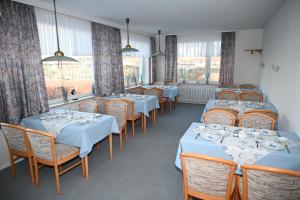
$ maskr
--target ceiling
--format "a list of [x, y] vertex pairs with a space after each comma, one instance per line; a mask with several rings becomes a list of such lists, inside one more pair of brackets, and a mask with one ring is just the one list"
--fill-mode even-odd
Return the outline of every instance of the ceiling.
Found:
[[[126, 16], [131, 19], [130, 25], [135, 29], [141, 31], [155, 34], [159, 28], [163, 33], [174, 34], [192, 32], [220, 31], [229, 30], [249, 29], [254, 28], [263, 28], [273, 14], [280, 6], [283, 0], [56, 0], [57, 7], [69, 10], [87, 16], [104, 20], [109, 21], [115, 24], [124, 25]], [[52, 0], [37, 0], [46, 2], [52, 4]]]

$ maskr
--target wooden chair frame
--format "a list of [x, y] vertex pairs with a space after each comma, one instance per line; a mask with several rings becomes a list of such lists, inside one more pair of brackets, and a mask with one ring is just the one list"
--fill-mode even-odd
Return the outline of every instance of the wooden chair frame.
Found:
[[271, 110], [260, 110], [256, 109], [254, 110], [249, 110], [244, 113], [244, 114], [253, 113], [260, 113], [265, 114], [271, 117], [276, 121], [278, 120], [278, 113]]
[[144, 88], [141, 86], [137, 86], [129, 88], [126, 90], [126, 93], [134, 94], [138, 94], [143, 95], [144, 93]]
[[[233, 162], [232, 161], [223, 159], [199, 154], [187, 153], [183, 153], [179, 156], [181, 157], [183, 176], [183, 184], [184, 196], [184, 200], [188, 200], [190, 196], [194, 197], [207, 200], [225, 200], [223, 199], [229, 200], [231, 196], [233, 188], [232, 185], [234, 182], [234, 173], [237, 166], [237, 163]], [[213, 162], [220, 163], [230, 166], [230, 172], [228, 178], [226, 195], [225, 198], [210, 195], [190, 189], [188, 187], [188, 182], [186, 172], [186, 168], [184, 158], [187, 157], [205, 160]]]
[[[135, 122], [140, 119], [142, 124], [142, 127], [144, 127], [144, 122], [142, 113], [140, 117], [135, 118], [134, 102], [134, 101], [126, 99], [121, 99], [124, 101], [131, 105], [130, 108], [131, 106], [131, 116], [130, 116], [127, 114], [127, 121], [131, 121], [132, 125], [132, 136], [135, 136], [135, 124], [136, 126]], [[128, 108], [130, 107], [127, 107], [127, 112], [128, 114]]]
[[239, 111], [235, 109], [228, 107], [219, 107], [221, 108], [217, 107], [213, 107], [215, 108], [211, 108], [210, 111], [221, 111], [219, 110], [224, 111], [225, 111], [229, 112], [233, 114], [237, 117], [238, 117], [239, 113]]
[[81, 101], [78, 105], [79, 109], [80, 112], [81, 110], [82, 104], [89, 103], [91, 103], [95, 105], [95, 108], [94, 113], [98, 113], [98, 105], [96, 101], [92, 99], [88, 99], [88, 100]]
[[24, 145], [26, 146], [27, 150], [26, 152], [19, 151], [12, 148], [9, 143], [7, 139], [5, 133], [4, 136], [7, 144], [10, 161], [10, 172], [11, 176], [14, 176], [14, 162], [19, 158], [27, 158], [28, 160], [29, 171], [31, 179], [31, 182], [34, 183], [34, 179], [33, 166], [34, 165], [33, 161], [33, 157], [29, 142], [27, 137], [26, 136], [26, 129], [18, 125], [9, 124], [5, 123], [0, 123], [1, 126], [15, 129], [19, 129], [22, 132], [24, 140]]
[[244, 117], [245, 118], [249, 116], [254, 115], [265, 117], [272, 121], [271, 128], [271, 130], [274, 130], [275, 128], [276, 121], [274, 120], [275, 119], [266, 114], [262, 113], [246, 113], [248, 114], [244, 114], [239, 118], [239, 122], [238, 122], [240, 127], [244, 127], [243, 124]]
[[[123, 152], [123, 131], [125, 135], [125, 141], [126, 145], [128, 143], [127, 126], [127, 112], [128, 114], [127, 110], [128, 106], [126, 106], [125, 111], [125, 115], [123, 121], [124, 119], [125, 123], [124, 127], [120, 127], [119, 125], [120, 133], [120, 151]], [[108, 100], [105, 104], [105, 111], [108, 115], [109, 114], [108, 109], [108, 105], [112, 102], [126, 103], [127, 105], [127, 101], [126, 101], [122, 99], [111, 99], [113, 100]]]
[[[208, 124], [207, 123], [207, 119], [208, 115], [210, 115], [212, 113], [222, 113], [226, 115], [230, 115], [228, 116], [232, 117], [232, 120], [230, 125], [232, 126], [236, 126], [237, 118], [237, 116], [232, 113], [229, 111], [228, 111], [221, 109], [212, 109], [214, 110], [210, 110], [204, 114], [204, 123]], [[225, 124], [220, 124], [223, 125]]]
[[251, 84], [243, 84], [239, 85], [239, 88], [242, 89], [256, 89], [257, 87], [255, 85]]
[[[35, 183], [37, 188], [39, 185], [38, 165], [39, 163], [45, 165], [54, 167], [55, 176], [56, 182], [56, 188], [57, 194], [61, 194], [60, 185], [60, 181], [59, 176], [60, 176], [70, 170], [81, 164], [82, 166], [82, 171], [83, 177], [88, 177], [88, 169], [87, 156], [86, 156], [79, 161], [65, 169], [62, 169], [62, 165], [65, 163], [70, 161], [79, 156], [79, 148], [78, 151], [70, 155], [59, 160], [57, 160], [56, 150], [55, 145], [55, 139], [53, 135], [47, 132], [36, 130], [30, 129], [26, 129], [26, 133], [30, 132], [36, 134], [48, 137], [51, 144], [52, 154], [53, 160], [48, 160], [37, 157], [33, 148], [31, 146], [33, 156], [35, 173]], [[30, 145], [30, 141], [28, 138], [29, 143]], [[28, 134], [27, 137], [29, 137]]]
[[243, 195], [242, 193], [243, 200], [248, 200], [248, 170], [255, 170], [269, 172], [281, 174], [286, 175], [295, 176], [300, 177], [300, 173], [299, 171], [295, 171], [283, 169], [271, 167], [256, 165], [242, 165], [241, 167], [243, 174]]
[[[235, 97], [229, 100], [234, 100], [238, 101], [240, 99], [239, 94], [236, 93], [230, 90], [224, 90], [217, 93], [217, 100], [223, 100], [221, 97], [224, 95], [228, 95], [228, 94], [233, 96]], [[228, 100], [227, 98], [226, 100]]]
[[[94, 100], [97, 104], [98, 113], [104, 114], [105, 114], [105, 102], [108, 101], [106, 98], [102, 97], [95, 97]], [[104, 101], [104, 112], [102, 113], [100, 111], [100, 104], [99, 106], [100, 102], [97, 100], [100, 99]]]
[[145, 89], [145, 91], [150, 91], [148, 92], [154, 91], [152, 92], [159, 94], [155, 96], [159, 97], [158, 98], [159, 104], [160, 104], [161, 114], [163, 114], [164, 110], [164, 106], [165, 104], [168, 110], [168, 103], [169, 103], [168, 99], [164, 98], [163, 95], [163, 89], [159, 88], [151, 88], [149, 89]]
[[256, 91], [250, 91], [246, 92], [243, 92], [239, 94], [239, 99], [242, 101], [248, 101], [243, 99], [245, 96], [258, 96], [259, 98], [259, 102], [263, 102], [264, 100], [263, 95], [260, 93]]

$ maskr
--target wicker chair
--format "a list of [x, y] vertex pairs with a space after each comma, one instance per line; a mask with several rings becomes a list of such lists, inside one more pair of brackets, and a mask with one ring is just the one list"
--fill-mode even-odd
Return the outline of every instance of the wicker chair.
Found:
[[61, 193], [60, 186], [60, 181], [59, 176], [63, 174], [73, 168], [81, 164], [82, 166], [82, 173], [85, 178], [88, 170], [87, 167], [87, 158], [83, 158], [79, 161], [65, 169], [62, 169], [62, 165], [70, 161], [79, 156], [79, 150], [77, 147], [71, 146], [65, 144], [55, 143], [55, 139], [53, 135], [49, 133], [41, 131], [36, 130], [26, 129], [27, 134], [31, 147], [33, 154], [35, 170], [35, 183], [38, 188], [39, 184], [38, 164], [41, 164], [54, 167], [56, 182], [56, 190], [59, 195]]
[[260, 199], [269, 200], [279, 200], [288, 199], [292, 200], [300, 199], [300, 171], [295, 171], [275, 168], [271, 167], [252, 165], [245, 165], [241, 166], [243, 173], [243, 191], [242, 195], [244, 200], [249, 200], [247, 199], [256, 200], [262, 200]]
[[271, 110], [258, 110], [254, 109], [256, 110], [249, 110], [244, 113], [244, 114], [253, 113], [260, 113], [265, 114], [271, 117], [276, 121], [278, 120], [278, 113]]
[[152, 88], [150, 89], [145, 89], [144, 92], [145, 95], [150, 95], [157, 96], [158, 98], [158, 99], [160, 106], [161, 110], [161, 114], [163, 114], [164, 109], [164, 105], [166, 105], [168, 109], [168, 99], [163, 97], [163, 90], [159, 88]]
[[83, 112], [98, 113], [98, 106], [95, 100], [89, 99], [91, 100], [86, 100], [79, 103], [79, 111]]
[[144, 127], [144, 122], [143, 117], [141, 113], [136, 113], [134, 110], [134, 101], [126, 99], [123, 100], [127, 102], [127, 121], [131, 121], [132, 123], [132, 135], [135, 136], [135, 123], [137, 120], [141, 120], [142, 124], [142, 127]]
[[273, 118], [266, 114], [260, 113], [248, 113], [242, 115], [239, 120], [239, 126], [241, 127], [252, 128], [261, 129], [265, 129], [274, 130], [275, 126], [275, 122], [276, 122]]
[[134, 94], [138, 94], [143, 95], [144, 93], [144, 88], [142, 86], [138, 86], [136, 87], [132, 87], [126, 90], [127, 93]]
[[238, 88], [243, 89], [256, 89], [256, 86], [252, 84], [242, 84], [238, 86], [240, 87]]
[[210, 110], [204, 114], [204, 122], [207, 124], [216, 124], [225, 125], [236, 126], [237, 116], [228, 111], [220, 109], [216, 109], [214, 110]]
[[237, 117], [238, 117], [239, 113], [239, 111], [235, 109], [229, 107], [226, 107], [222, 108], [211, 108], [210, 111], [215, 110], [213, 111], [221, 110], [229, 112], [233, 114]]
[[263, 102], [263, 95], [261, 93], [254, 91], [250, 91], [252, 92], [243, 92], [239, 94], [239, 97], [241, 101], [246, 101], [259, 102]]
[[127, 131], [127, 102], [123, 100], [117, 99], [115, 100], [108, 100], [105, 104], [105, 109], [107, 114], [110, 115], [114, 116], [116, 119], [117, 120], [120, 131], [120, 150], [122, 153], [123, 149], [123, 131], [125, 135], [125, 140], [126, 144], [128, 142]]
[[95, 100], [96, 101], [98, 108], [98, 112], [102, 114], [105, 114], [105, 104], [107, 100], [108, 102], [108, 100], [102, 97], [95, 97], [94, 101]]
[[232, 83], [223, 83], [221, 87], [224, 88], [231, 88], [229, 89], [233, 88], [237, 88], [237, 86]]
[[32, 183], [34, 183], [33, 166], [33, 161], [32, 154], [28, 140], [26, 136], [26, 132], [24, 128], [18, 125], [7, 124], [5, 123], [0, 123], [3, 132], [7, 143], [11, 166], [10, 165], [10, 170], [11, 176], [14, 176], [14, 161], [18, 159], [20, 157], [24, 158], [28, 158], [28, 163], [31, 180]]
[[229, 200], [232, 192], [232, 187], [234, 176], [234, 172], [236, 168], [237, 164], [231, 161], [202, 155], [187, 153], [182, 153], [181, 156], [183, 176], [184, 194], [184, 200], [187, 200], [191, 197], [196, 197], [202, 199], [219, 200], [223, 199]]
[[239, 95], [236, 93], [232, 91], [228, 90], [224, 90], [222, 91], [217, 93], [217, 100], [233, 100], [238, 101], [239, 99]]

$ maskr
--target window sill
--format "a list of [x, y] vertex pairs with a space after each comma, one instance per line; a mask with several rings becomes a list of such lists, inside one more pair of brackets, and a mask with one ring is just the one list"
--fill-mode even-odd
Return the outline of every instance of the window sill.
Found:
[[78, 102], [89, 99], [91, 99], [95, 97], [94, 95], [88, 95], [90, 96], [86, 96], [78, 98], [78, 100], [69, 100], [68, 102], [64, 102], [50, 103], [49, 106], [50, 109], [66, 105]]

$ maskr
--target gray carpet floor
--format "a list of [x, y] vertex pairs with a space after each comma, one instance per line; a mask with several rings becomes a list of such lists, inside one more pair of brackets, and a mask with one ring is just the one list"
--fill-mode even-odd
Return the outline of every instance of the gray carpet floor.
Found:
[[18, 162], [15, 167], [15, 176], [11, 178], [9, 168], [0, 171], [0, 200], [7, 200], [15, 199], [22, 200], [46, 199], [77, 200], [94, 200], [92, 199], [103, 200], [179, 200], [183, 199], [181, 172], [175, 168], [174, 164], [179, 140], [191, 123], [200, 119], [203, 109], [203, 105], [185, 104], [179, 104], [177, 108], [170, 113], [166, 113], [158, 116], [158, 124], [154, 127], [148, 119], [148, 129], [145, 136], [142, 132], [140, 126], [137, 127], [135, 137], [131, 137], [131, 130], [129, 127], [129, 141], [126, 145], [123, 154], [119, 150], [119, 137], [113, 136], [113, 160], [109, 160], [108, 140], [104, 140], [101, 144], [99, 149], [94, 149], [89, 156], [89, 173], [90, 177], [88, 179], [82, 178], [81, 167], [77, 167], [70, 171], [60, 177], [62, 194], [56, 196], [55, 184], [55, 180], [53, 168], [43, 167], [39, 172], [40, 187], [38, 188], [31, 184], [29, 176], [27, 161]]

